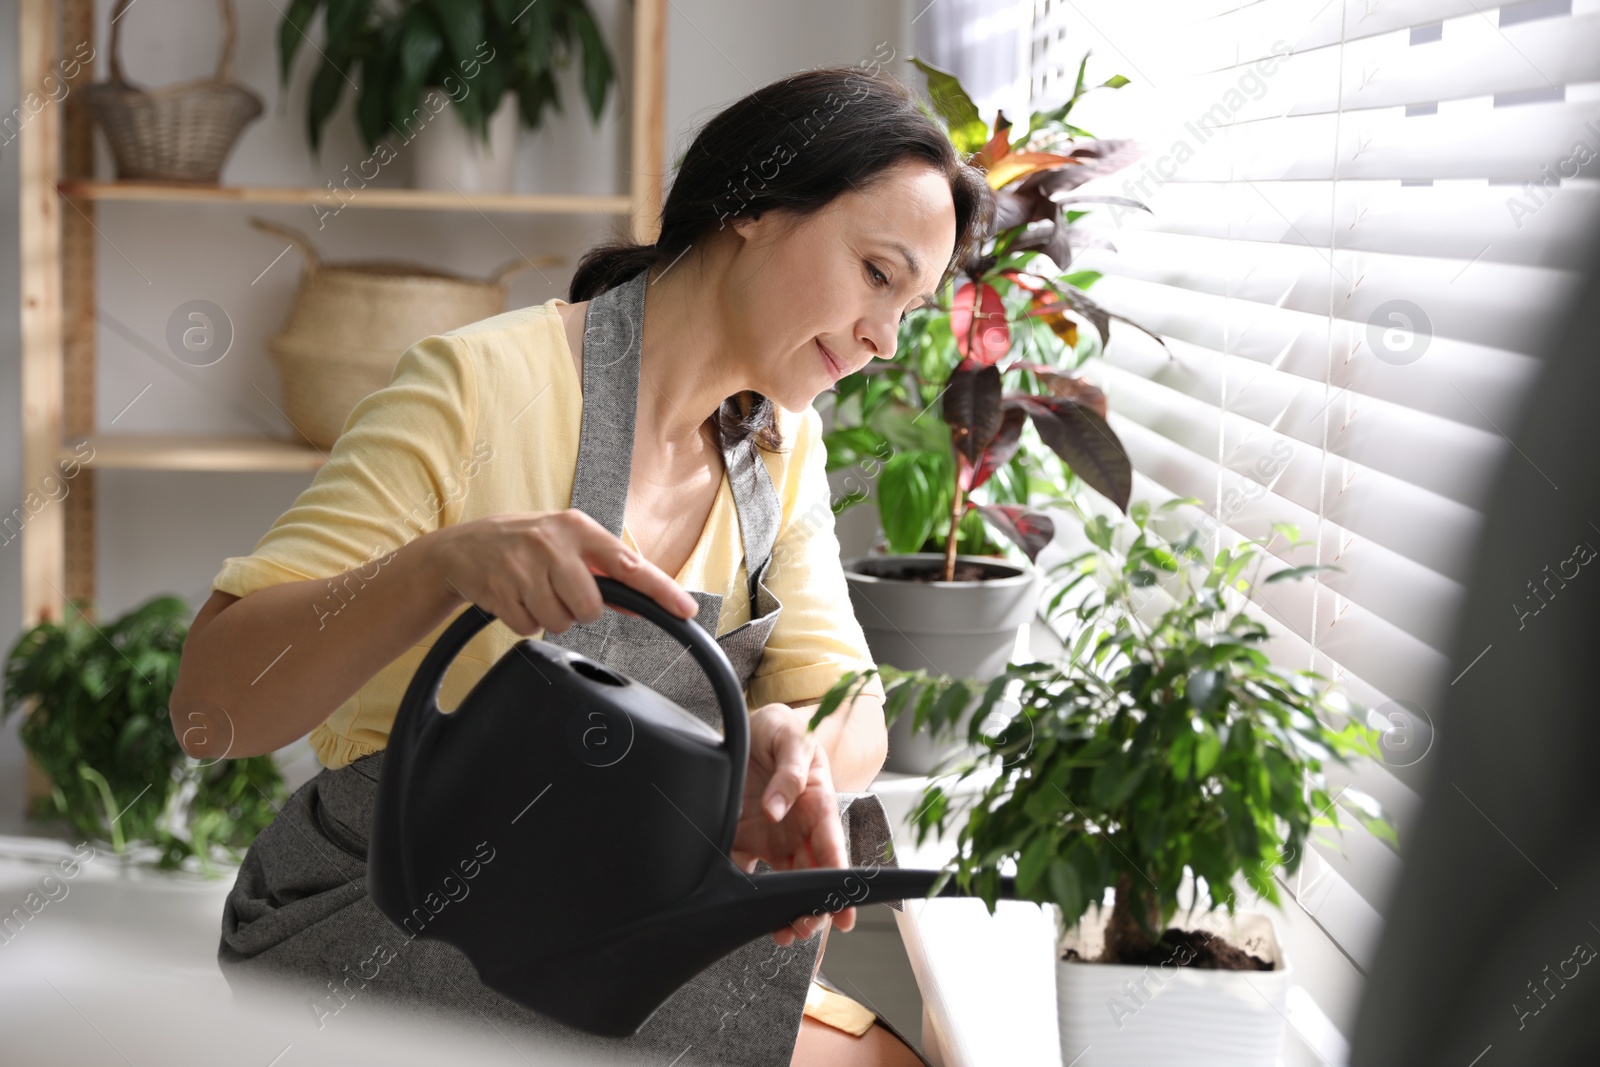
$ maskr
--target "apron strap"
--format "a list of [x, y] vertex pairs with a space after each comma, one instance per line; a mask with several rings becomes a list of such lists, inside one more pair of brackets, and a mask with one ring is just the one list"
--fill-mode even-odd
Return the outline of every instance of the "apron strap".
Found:
[[570, 506], [584, 511], [614, 535], [621, 537], [630, 474], [638, 396], [643, 309], [649, 270], [642, 270], [634, 277], [592, 298], [587, 309], [583, 345], [583, 402], [579, 450]]
[[[592, 298], [587, 309], [583, 345], [583, 405], [578, 456], [570, 506], [584, 511], [615, 536], [622, 534], [637, 412], [643, 315], [649, 269]], [[761, 616], [759, 585], [771, 557], [781, 519], [781, 502], [754, 439], [748, 439], [724, 450], [724, 461], [737, 511], [746, 566], [752, 620]]]
[[761, 608], [759, 589], [771, 557], [781, 519], [781, 502], [754, 438], [750, 437], [726, 450], [724, 459], [739, 519], [747, 572], [751, 619], [759, 618], [765, 613]]

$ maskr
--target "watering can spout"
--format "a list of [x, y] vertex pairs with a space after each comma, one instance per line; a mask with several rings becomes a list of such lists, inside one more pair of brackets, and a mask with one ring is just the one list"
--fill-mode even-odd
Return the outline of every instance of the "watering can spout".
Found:
[[[728, 860], [739, 821], [749, 755], [749, 723], [741, 684], [721, 647], [698, 623], [673, 616], [647, 596], [606, 576], [595, 578], [604, 600], [648, 619], [681, 643], [706, 672], [722, 712], [722, 733], [648, 687], [556, 643], [527, 639], [501, 657], [449, 715], [438, 710], [439, 685], [451, 661], [493, 617], [471, 604], [447, 627], [420, 664], [397, 710], [379, 779], [368, 852], [367, 889], [377, 909], [402, 930], [453, 944], [469, 958], [487, 987], [567, 1025], [600, 1035], [630, 1036], [681, 987], [718, 959], [802, 917], [836, 912], [848, 906], [929, 896], [944, 872], [893, 867], [825, 868], [745, 874]], [[1001, 878], [994, 896], [1016, 898], [1013, 879]], [[949, 880], [936, 895], [974, 896]]]
[[[888, 868], [831, 868], [744, 875], [729, 867], [727, 877], [668, 912], [643, 919], [613, 932], [601, 943], [583, 948], [534, 971], [518, 968], [499, 973], [479, 972], [485, 983], [505, 995], [592, 1033], [620, 1037], [635, 1033], [661, 1004], [703, 969], [734, 950], [801, 917], [839, 910], [846, 906], [927, 897], [942, 873], [935, 870]], [[1013, 877], [1001, 877], [997, 898], [1016, 899]], [[942, 887], [937, 896], [967, 896], [952, 883]], [[595, 989], [605, 989], [604, 997], [594, 996]]]

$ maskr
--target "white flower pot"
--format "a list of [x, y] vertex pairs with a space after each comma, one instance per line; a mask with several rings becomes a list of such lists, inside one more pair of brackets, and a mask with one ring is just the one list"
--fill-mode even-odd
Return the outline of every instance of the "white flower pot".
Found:
[[1063, 1062], [1078, 1067], [1273, 1067], [1278, 1063], [1285, 1030], [1286, 998], [1292, 974], [1275, 919], [1263, 912], [1239, 912], [1231, 923], [1225, 913], [1198, 916], [1188, 929], [1206, 929], [1276, 966], [1270, 971], [1207, 970], [1181, 966], [1135, 966], [1064, 961], [1059, 956], [1069, 947], [1090, 960], [1100, 955], [1106, 912], [1092, 907], [1082, 923], [1064, 936], [1057, 951], [1057, 1000]]
[[519, 130], [519, 118], [515, 94], [507, 92], [488, 122], [489, 140], [488, 146], [454, 114], [454, 105], [445, 93], [433, 89], [446, 103], [415, 139], [413, 146], [412, 183], [415, 188], [467, 193], [513, 193], [515, 163]]

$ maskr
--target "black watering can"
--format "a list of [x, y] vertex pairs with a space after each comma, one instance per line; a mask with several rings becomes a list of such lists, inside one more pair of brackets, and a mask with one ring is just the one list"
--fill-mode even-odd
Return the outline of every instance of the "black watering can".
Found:
[[[456, 654], [495, 617], [471, 605], [448, 627], [420, 664], [398, 709], [382, 765], [368, 855], [367, 890], [382, 914], [410, 935], [444, 940], [465, 952], [487, 987], [574, 1028], [611, 1037], [633, 1035], [672, 994], [717, 959], [797, 918], [867, 903], [929, 895], [941, 872], [890, 867], [809, 869], [746, 875], [728, 859], [741, 811], [749, 749], [748, 712], [736, 674], [720, 646], [698, 623], [673, 616], [646, 595], [609, 577], [596, 576], [602, 598], [652, 621], [687, 648], [708, 675], [721, 708], [723, 734], [651, 689], [571, 650], [538, 639], [524, 639], [498, 660], [450, 715], [436, 706], [441, 679]], [[999, 895], [1014, 897], [1013, 879], [1003, 878]], [[937, 895], [964, 896], [952, 880]]]

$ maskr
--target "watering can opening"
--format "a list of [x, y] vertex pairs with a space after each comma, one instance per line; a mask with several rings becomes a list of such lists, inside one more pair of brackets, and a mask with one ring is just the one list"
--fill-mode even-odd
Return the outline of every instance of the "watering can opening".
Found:
[[[380, 911], [408, 936], [439, 938], [463, 950], [487, 987], [572, 1027], [609, 1037], [633, 1035], [671, 995], [717, 959], [799, 917], [929, 894], [942, 872], [874, 866], [745, 873], [729, 858], [741, 811], [751, 739], [742, 687], [722, 648], [698, 623], [673, 616], [647, 596], [607, 576], [596, 577], [604, 602], [644, 616], [680, 643], [707, 673], [721, 709], [722, 733], [647, 686], [574, 651], [537, 639], [525, 638], [499, 659], [449, 715], [437, 708], [439, 684], [451, 660], [494, 617], [472, 604], [445, 629], [414, 675], [395, 717], [380, 775], [368, 856], [367, 889]], [[1014, 882], [1005, 877], [999, 895], [1014, 899]], [[951, 881], [938, 895], [966, 895]]]

